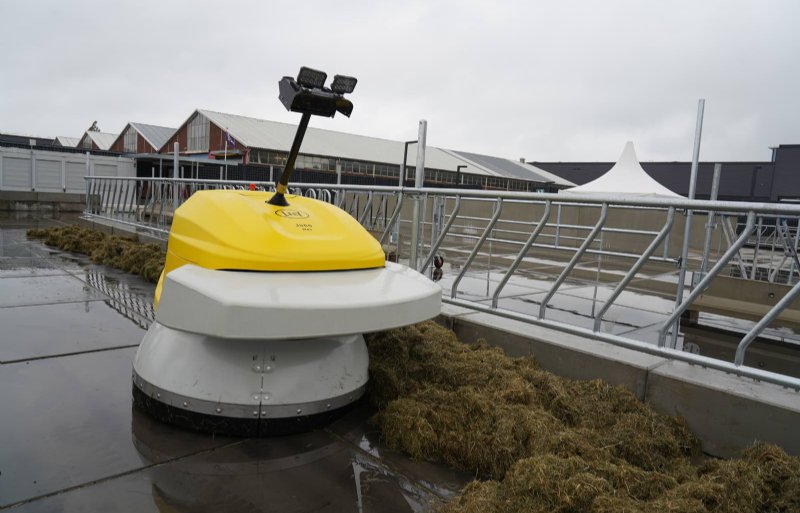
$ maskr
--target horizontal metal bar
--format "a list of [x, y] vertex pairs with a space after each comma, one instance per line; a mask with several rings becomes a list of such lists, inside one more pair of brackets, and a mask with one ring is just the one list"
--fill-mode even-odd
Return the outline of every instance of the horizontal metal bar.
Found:
[[114, 223], [122, 224], [128, 226], [136, 227], [144, 232], [150, 231], [166, 240], [170, 230], [157, 228], [155, 227], [140, 223], [136, 223], [102, 215], [96, 214], [90, 214], [84, 213], [79, 217], [86, 220], [101, 219]]
[[[585, 195], [566, 192], [556, 193], [541, 193], [464, 189], [420, 188], [388, 186], [327, 184], [316, 183], [300, 185], [305, 188], [326, 188], [332, 190], [368, 191], [392, 193], [401, 191], [411, 197], [422, 195], [460, 196], [464, 199], [484, 199], [495, 201], [501, 198], [505, 200], [533, 200], [542, 202], [549, 200], [562, 204], [577, 205], [592, 205], [600, 207], [605, 203], [613, 207], [622, 206], [649, 207], [666, 209], [672, 206], [678, 209], [702, 210], [719, 212], [724, 211], [737, 212], [756, 211], [760, 214], [768, 214], [800, 216], [800, 205], [779, 203], [693, 200], [682, 198], [640, 198], [609, 194]], [[129, 180], [150, 181], [239, 185], [247, 187], [252, 183], [259, 185], [274, 185], [274, 182], [233, 181], [185, 179], [172, 179], [137, 177], [112, 177], [86, 176], [86, 180]]]

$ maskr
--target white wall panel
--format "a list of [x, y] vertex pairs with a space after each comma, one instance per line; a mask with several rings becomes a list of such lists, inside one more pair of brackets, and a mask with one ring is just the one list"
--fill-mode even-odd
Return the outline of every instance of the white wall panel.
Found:
[[66, 186], [67, 192], [71, 192], [84, 193], [86, 189], [86, 182], [84, 177], [87, 173], [85, 161], [76, 162], [74, 161], [66, 161]]
[[32, 176], [31, 159], [5, 156], [3, 166], [3, 183], [1, 184], [4, 189], [15, 190], [30, 190], [32, 186]]
[[[87, 187], [84, 177], [88, 174], [95, 176], [107, 176], [136, 177], [135, 160], [130, 158], [100, 155], [89, 155], [88, 160], [92, 172], [87, 173], [87, 155], [54, 151], [34, 150], [6, 147], [0, 147], [0, 190], [33, 190], [47, 192], [59, 192], [66, 186], [66, 191], [72, 193], [84, 193]], [[33, 159], [35, 159], [35, 174], [33, 170]]]
[[95, 162], [94, 171], [94, 176], [118, 176], [117, 165], [113, 164], [107, 164], [103, 163]]
[[36, 184], [33, 185], [37, 191], [52, 191], [57, 192], [62, 190], [61, 172], [62, 168], [61, 160], [46, 160], [37, 158], [36, 163]]

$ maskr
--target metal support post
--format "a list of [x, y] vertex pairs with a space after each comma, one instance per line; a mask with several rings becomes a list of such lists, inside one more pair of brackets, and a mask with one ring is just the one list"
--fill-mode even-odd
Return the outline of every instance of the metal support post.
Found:
[[[411, 240], [411, 250], [409, 264], [411, 268], [417, 270], [420, 236], [420, 222], [422, 217], [420, 199], [420, 194], [416, 194], [414, 198]], [[424, 174], [427, 122], [426, 120], [420, 120], [419, 126], [415, 181], [415, 189], [422, 189], [424, 184]]]
[[31, 151], [31, 190], [34, 191], [36, 190], [36, 157], [33, 149], [31, 148], [30, 153]]
[[[692, 209], [686, 209], [686, 216], [682, 250], [680, 261], [680, 267], [677, 288], [675, 305], [676, 309], [682, 302], [685, 285], [685, 280], [688, 264], [689, 243], [691, 233]], [[698, 104], [693, 156], [691, 168], [689, 190], [689, 199], [691, 200], [695, 198], [697, 176], [702, 127], [705, 99], [699, 99]], [[677, 323], [672, 332], [671, 347], [677, 348], [677, 336], [678, 332]]]
[[[715, 215], [713, 211], [709, 211], [706, 228], [706, 233], [704, 243], [703, 256], [699, 274], [700, 280], [705, 275], [708, 267], [711, 241], [714, 225]], [[721, 174], [721, 164], [717, 163], [714, 167], [710, 200], [712, 201], [716, 201], [718, 196], [720, 176]]]
[[[337, 178], [337, 185], [341, 185], [342, 173], [341, 161], [338, 158], [336, 161], [335, 167]], [[343, 194], [338, 188], [335, 193], [335, 203], [337, 206], [340, 202], [340, 195]]]
[[173, 146], [173, 186], [172, 190], [173, 194], [173, 213], [178, 207], [179, 197], [177, 187], [178, 189], [178, 184], [177, 180], [179, 171], [179, 143], [175, 142]]

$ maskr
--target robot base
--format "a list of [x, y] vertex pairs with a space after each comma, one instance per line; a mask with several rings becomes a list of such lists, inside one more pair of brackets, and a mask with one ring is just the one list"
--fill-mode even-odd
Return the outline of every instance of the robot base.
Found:
[[199, 413], [172, 406], [145, 394], [138, 386], [133, 385], [133, 402], [135, 407], [162, 422], [185, 428], [207, 432], [221, 435], [247, 437], [265, 437], [304, 432], [323, 427], [344, 415], [357, 404], [357, 400], [335, 410], [311, 415], [300, 415], [295, 417], [263, 419], [258, 418], [244, 419]]
[[353, 335], [308, 339], [274, 340], [233, 340], [172, 329], [156, 322], [151, 327], [139, 348], [134, 362], [133, 379], [133, 397], [135, 406], [160, 420], [188, 428], [236, 436], [265, 436], [309, 430], [328, 423], [341, 415], [363, 395], [368, 377], [368, 354], [362, 335]]

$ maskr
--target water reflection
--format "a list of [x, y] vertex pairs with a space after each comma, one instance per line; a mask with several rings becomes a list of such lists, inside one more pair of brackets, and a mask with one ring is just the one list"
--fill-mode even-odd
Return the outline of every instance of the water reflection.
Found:
[[85, 274], [85, 278], [88, 284], [110, 298], [104, 302], [109, 306], [126, 318], [132, 321], [138, 326], [147, 330], [155, 318], [153, 302], [150, 296], [145, 296], [140, 292], [135, 291], [129, 284], [112, 277], [107, 276], [105, 272], [93, 270], [88, 270]]
[[[157, 511], [165, 512], [246, 511], [354, 511], [421, 512], [431, 510], [437, 499], [429, 489], [393, 471], [378, 457], [360, 450], [323, 431], [271, 438], [235, 440], [216, 449], [198, 452], [188, 457], [180, 457], [187, 453], [186, 446], [175, 442], [176, 437], [162, 437], [163, 426], [145, 416], [133, 414], [132, 427], [133, 444], [145, 465], [154, 465], [148, 471], [153, 503]], [[187, 440], [191, 441], [195, 434], [187, 431]], [[167, 460], [165, 464], [153, 464]]]

